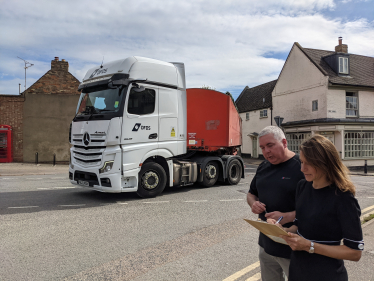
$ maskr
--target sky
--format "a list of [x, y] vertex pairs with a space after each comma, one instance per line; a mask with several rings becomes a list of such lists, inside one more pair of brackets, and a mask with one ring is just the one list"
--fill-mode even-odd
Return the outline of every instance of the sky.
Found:
[[26, 83], [27, 89], [51, 68], [51, 61], [56, 56], [69, 62], [69, 72], [81, 81], [89, 68], [100, 65], [103, 59], [107, 62], [132, 56], [141, 56], [171, 62], [184, 62], [186, 72], [187, 88], [207, 86], [223, 92], [230, 91], [235, 100], [246, 86], [253, 87], [277, 79], [294, 42], [298, 42], [303, 47], [333, 51], [338, 42], [338, 37], [343, 36], [343, 44], [347, 44], [349, 53], [374, 57], [374, 0], [199, 0], [149, 0], [108, 0], [104, 1], [90, 0], [37, 0], [33, 1], [21, 0], [0, 0], [0, 94], [19, 95], [19, 83], [23, 92], [25, 88], [25, 63], [19, 57], [32, 64], [26, 71]]

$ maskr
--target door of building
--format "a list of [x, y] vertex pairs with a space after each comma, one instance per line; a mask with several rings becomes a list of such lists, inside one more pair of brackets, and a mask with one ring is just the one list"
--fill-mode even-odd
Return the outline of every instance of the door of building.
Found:
[[257, 143], [257, 137], [252, 137], [252, 158], [258, 158]]
[[4, 163], [11, 162], [13, 161], [12, 156], [12, 148], [11, 143], [12, 145], [11, 136], [11, 126], [5, 125], [0, 125], [0, 163]]

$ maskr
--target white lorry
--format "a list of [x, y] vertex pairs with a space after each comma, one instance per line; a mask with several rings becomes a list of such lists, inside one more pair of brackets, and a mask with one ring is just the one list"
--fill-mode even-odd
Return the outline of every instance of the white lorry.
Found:
[[[185, 186], [197, 182], [206, 187], [212, 186], [219, 180], [236, 185], [244, 175], [243, 159], [234, 152], [240, 147], [240, 143], [233, 141], [226, 147], [217, 147], [213, 149], [204, 143], [197, 145], [200, 140], [195, 133], [187, 132], [187, 102], [184, 63], [169, 63], [141, 57], [130, 57], [125, 59], [115, 61], [93, 68], [88, 71], [78, 89], [81, 93], [76, 112], [70, 128], [69, 141], [72, 146], [70, 152], [69, 176], [71, 183], [87, 187], [98, 191], [115, 193], [124, 192], [135, 192], [142, 197], [154, 197], [161, 193], [166, 186]], [[215, 121], [209, 123], [210, 132], [220, 124], [217, 116]], [[216, 94], [225, 95], [222, 93], [212, 91]]]

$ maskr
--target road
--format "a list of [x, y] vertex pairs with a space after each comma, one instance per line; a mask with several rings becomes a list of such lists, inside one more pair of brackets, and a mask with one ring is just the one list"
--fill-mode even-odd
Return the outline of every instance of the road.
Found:
[[[106, 194], [71, 185], [66, 174], [0, 177], [0, 212], [1, 216], [0, 233], [0, 280], [197, 280], [259, 280], [257, 231], [244, 222], [243, 218], [255, 219], [245, 200], [250, 181], [254, 174], [256, 166], [246, 165], [246, 177], [236, 186], [220, 185], [209, 188], [203, 188], [196, 185], [184, 188], [168, 189], [159, 197], [150, 199], [139, 199], [135, 194]], [[374, 177], [353, 176], [357, 189], [357, 197], [362, 209], [374, 206]], [[355, 274], [354, 265], [348, 264], [348, 270]]]

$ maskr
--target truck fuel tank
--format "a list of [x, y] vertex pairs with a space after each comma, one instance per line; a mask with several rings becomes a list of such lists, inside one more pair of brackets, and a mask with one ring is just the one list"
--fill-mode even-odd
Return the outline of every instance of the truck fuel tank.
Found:
[[173, 163], [173, 186], [179, 186], [179, 185], [183, 186], [195, 183], [197, 179], [197, 163], [193, 162], [181, 161], [176, 161], [174, 162]]

